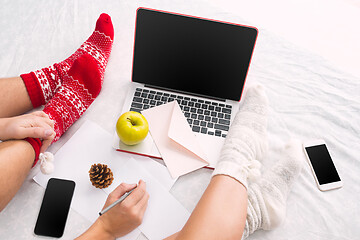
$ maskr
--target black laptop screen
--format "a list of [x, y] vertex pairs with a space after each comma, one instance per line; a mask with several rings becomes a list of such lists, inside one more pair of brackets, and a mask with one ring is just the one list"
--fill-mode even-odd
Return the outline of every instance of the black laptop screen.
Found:
[[224, 99], [240, 100], [258, 31], [254, 28], [219, 22], [190, 17], [140, 8], [137, 13], [132, 81], [164, 88]]

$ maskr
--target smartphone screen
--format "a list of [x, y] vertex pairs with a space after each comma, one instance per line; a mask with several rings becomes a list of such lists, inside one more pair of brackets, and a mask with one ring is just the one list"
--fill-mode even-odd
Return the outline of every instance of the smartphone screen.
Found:
[[75, 186], [75, 182], [61, 179], [51, 178], [48, 182], [38, 217], [34, 231], [35, 234], [45, 236], [56, 237], [60, 238], [63, 234], [69, 210]]
[[310, 146], [305, 148], [314, 171], [320, 185], [335, 182], [341, 181], [337, 171], [325, 144], [321, 144], [323, 145]]

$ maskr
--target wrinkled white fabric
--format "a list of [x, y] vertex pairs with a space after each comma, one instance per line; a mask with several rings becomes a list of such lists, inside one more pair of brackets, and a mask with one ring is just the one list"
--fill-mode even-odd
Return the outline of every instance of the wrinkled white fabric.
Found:
[[292, 139], [281, 151], [281, 158], [271, 169], [264, 173], [264, 176], [248, 186], [248, 205], [246, 222], [243, 236], [243, 240], [258, 229], [271, 230], [279, 226], [285, 218], [286, 214], [286, 202], [288, 194], [293, 183], [298, 177], [301, 170], [304, 164], [302, 157], [302, 146], [300, 142]]
[[[49, 150], [54, 153], [66, 143], [86, 120], [91, 120], [113, 135], [115, 124], [120, 113], [131, 81], [136, 9], [141, 6], [231, 22], [255, 26], [259, 31], [245, 86], [258, 81], [264, 85], [270, 102], [268, 132], [270, 149], [268, 156], [261, 161], [262, 169], [270, 168], [279, 158], [275, 150], [291, 137], [297, 137], [303, 141], [313, 138], [324, 138], [344, 185], [341, 189], [330, 191], [325, 193], [318, 190], [310, 168], [306, 163], [299, 178], [294, 184], [287, 200], [287, 214], [284, 223], [278, 228], [272, 231], [257, 231], [249, 237], [253, 240], [302, 240], [306, 239], [329, 240], [342, 240], [357, 239], [360, 234], [360, 207], [359, 203], [360, 195], [359, 173], [360, 169], [360, 93], [359, 78], [342, 71], [324, 56], [316, 55], [308, 49], [288, 41], [284, 36], [271, 30], [267, 26], [247, 17], [244, 7], [252, 2], [203, 0], [188, 1], [180, 0], [165, 1], [161, 0], [139, 1], [130, 0], [114, 1], [87, 1], [83, 0], [47, 1], [36, 1], [2, 0], [0, 10], [1, 37], [0, 42], [0, 77], [11, 77], [59, 62], [70, 56], [89, 36], [94, 29], [94, 22], [102, 12], [108, 13], [112, 18], [115, 30], [115, 39], [113, 49], [105, 75], [103, 88], [97, 99], [87, 111]], [[30, 179], [39, 171], [39, 163], [33, 169], [14, 199], [0, 215], [0, 239], [29, 239], [33, 234], [34, 225], [39, 212], [44, 190]], [[330, 26], [322, 14], [335, 12], [349, 16], [343, 7], [351, 8], [353, 14], [358, 13], [360, 9], [349, 3], [354, 0], [342, 1], [336, 0], [343, 8], [329, 8], [329, 1], [319, 1], [315, 10], [310, 6], [310, 1], [294, 3], [289, 1], [287, 5], [281, 8], [284, 14], [273, 19], [282, 23], [290, 18], [297, 21], [306, 34], [298, 42], [312, 43], [316, 46], [327, 44], [326, 38], [320, 41], [317, 22], [323, 23], [326, 27], [347, 32], [345, 39], [354, 40], [354, 32], [352, 26], [341, 24], [346, 18], [337, 17], [332, 21], [340, 24]], [[178, 179], [171, 192], [189, 211], [193, 210], [209, 182], [211, 171], [207, 169], [202, 169]], [[82, 216], [71, 210], [63, 239], [74, 239], [86, 230], [90, 224], [84, 220]], [[309, 9], [319, 16], [313, 27], [308, 27], [303, 21], [304, 12], [308, 13]], [[335, 34], [331, 40], [339, 43], [339, 49], [353, 49], [350, 45]], [[254, 8], [254, 18], [272, 10], [267, 8], [260, 9]], [[292, 7], [303, 6], [296, 15], [291, 15], [287, 8]], [[344, 63], [354, 58], [340, 59]], [[285, 34], [284, 25], [278, 24]], [[268, 1], [268, 6], [278, 7]], [[147, 240], [143, 235], [137, 239]], [[324, 8], [321, 12], [315, 11]]]
[[220, 158], [213, 173], [213, 176], [221, 174], [231, 176], [243, 184], [247, 189], [248, 185], [248, 178], [255, 179], [260, 176], [260, 171], [261, 163], [255, 159], [262, 159], [266, 153], [268, 148], [267, 137], [267, 123], [268, 101], [264, 87], [259, 84], [254, 84], [256, 85], [249, 86], [244, 96], [243, 103], [232, 124], [221, 152]]

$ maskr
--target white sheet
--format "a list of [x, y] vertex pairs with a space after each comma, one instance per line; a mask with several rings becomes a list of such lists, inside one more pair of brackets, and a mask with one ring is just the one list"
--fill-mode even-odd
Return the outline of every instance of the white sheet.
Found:
[[[294, 185], [287, 204], [288, 209], [285, 224], [272, 232], [258, 231], [249, 239], [356, 239], [360, 234], [359, 206], [360, 190], [358, 175], [360, 171], [360, 137], [360, 80], [339, 70], [321, 57], [312, 54], [261, 28], [248, 76], [247, 83], [260, 82], [265, 85], [270, 99], [271, 113], [269, 126], [270, 142], [273, 147], [278, 147], [291, 136], [304, 140], [316, 137], [324, 138], [327, 143], [344, 184], [342, 189], [325, 193], [318, 191], [308, 165], [304, 168], [299, 179]], [[81, 119], [71, 127], [58, 143], [54, 144], [50, 150], [54, 152], [58, 149], [70, 138], [85, 119], [90, 119], [112, 133], [117, 116], [121, 109], [129, 80], [130, 82], [135, 13], [136, 7], [143, 6], [239, 23], [252, 24], [245, 21], [240, 14], [232, 13], [212, 7], [209, 3], [200, 0], [189, 2], [180, 0], [168, 1], [155, 0], [151, 1], [135, 1], [131, 0], [113, 1], [2, 1], [0, 12], [0, 77], [14, 76], [49, 65], [64, 59], [74, 52], [91, 33], [98, 15], [102, 12], [108, 12], [112, 17], [115, 28], [115, 42], [105, 76], [105, 80], [101, 94]], [[0, 215], [0, 239], [31, 239], [42, 196], [43, 190], [27, 180], [14, 199]], [[179, 179], [170, 191], [189, 211], [194, 208], [209, 180], [211, 171], [206, 169], [202, 169]], [[63, 238], [72, 238], [86, 229], [90, 224], [75, 212], [70, 212], [68, 227]], [[277, 159], [269, 158], [263, 161], [265, 166], [271, 165]], [[39, 168], [35, 168], [29, 176], [30, 179]]]
[[[40, 172], [33, 178], [37, 183], [45, 188], [50, 178], [60, 178], [73, 180], [76, 184], [71, 206], [74, 210], [93, 223], [98, 218], [98, 214], [105, 202], [107, 197], [117, 186], [123, 182], [130, 183], [136, 183], [141, 179], [147, 183], [147, 191], [152, 196], [148, 203], [148, 208], [141, 225], [128, 235], [120, 239], [127, 240], [132, 240], [137, 239], [141, 231], [150, 239], [159, 239], [159, 236], [165, 237], [178, 231], [182, 228], [189, 216], [188, 211], [168, 192], [175, 181], [170, 176], [165, 166], [158, 163], [149, 158], [137, 156], [133, 159], [132, 155], [116, 151], [111, 147], [112, 135], [105, 131], [96, 124], [90, 121], [86, 121], [71, 138], [55, 155], [55, 169], [53, 173], [45, 175]], [[107, 188], [102, 190], [94, 188], [89, 180], [88, 173], [90, 166], [95, 163], [101, 163], [105, 164], [112, 170], [114, 177], [113, 183]], [[168, 224], [162, 229], [157, 229], [153, 228], [154, 223], [156, 225], [163, 225]]]

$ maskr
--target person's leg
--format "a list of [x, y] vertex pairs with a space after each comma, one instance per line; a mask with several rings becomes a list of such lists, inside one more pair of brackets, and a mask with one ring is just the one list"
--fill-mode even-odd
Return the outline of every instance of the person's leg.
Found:
[[247, 211], [247, 191], [245, 187], [236, 180], [226, 175], [217, 175], [212, 178], [210, 183], [193, 212], [182, 230], [177, 234], [167, 239], [195, 239], [199, 240], [204, 239], [241, 239], [245, 223]]
[[[250, 184], [247, 192], [243, 185], [231, 178], [224, 175], [217, 175], [212, 178], [209, 185], [185, 226], [180, 232], [166, 239], [168, 240], [175, 239], [240, 239], [244, 239], [258, 229], [271, 230], [279, 226], [285, 218], [286, 214], [286, 200], [292, 184], [298, 177], [304, 162], [302, 156], [301, 143], [294, 141], [290, 141], [280, 153], [279, 159], [270, 170], [266, 171], [263, 177], [259, 178], [256, 182]], [[246, 223], [245, 221], [244, 214], [246, 214]]]
[[30, 143], [26, 141], [22, 140], [14, 140], [0, 143], [0, 169], [2, 169], [2, 173], [0, 175], [0, 211], [2, 211], [10, 200], [12, 199], [21, 186], [32, 166], [34, 162], [35, 157], [35, 153], [34, 149]]
[[[76, 59], [71, 58], [73, 62], [70, 68], [65, 72], [63, 72], [61, 85], [44, 108], [43, 112], [49, 116], [54, 122], [54, 129], [56, 133], [54, 141], [57, 141], [60, 137], [88, 108], [99, 94], [102, 86], [104, 72], [107, 61], [102, 61], [99, 66], [99, 53], [93, 52], [92, 46], [94, 42], [99, 41], [100, 45], [108, 50], [107, 57], [110, 54], [112, 42], [101, 41], [101, 37], [105, 33], [100, 33], [95, 31], [97, 35], [89, 38], [88, 42], [83, 43], [91, 49], [87, 49], [95, 56], [79, 50], [76, 53]], [[39, 138], [28, 138], [24, 140], [7, 141], [0, 144], [0, 168], [3, 173], [0, 178], [0, 209], [2, 210], [12, 198], [21, 186], [27, 174], [38, 158], [42, 143]], [[112, 24], [109, 17], [104, 23], [100, 17], [97, 23], [97, 28], [104, 25], [111, 26], [112, 31]], [[6, 97], [5, 92], [1, 87], [0, 96]], [[32, 78], [34, 74], [30, 73], [27, 77]], [[13, 87], [13, 95], [18, 93]], [[31, 94], [28, 92], [32, 103]], [[33, 78], [31, 81], [37, 80]]]
[[249, 186], [248, 197], [248, 202], [247, 219], [243, 238], [247, 237], [258, 229], [271, 230], [279, 226], [285, 218], [286, 214], [286, 201], [292, 185], [299, 175], [304, 163], [302, 148], [301, 143], [295, 140], [291, 140], [279, 153], [279, 159], [269, 170], [264, 173], [264, 176]]
[[53, 142], [57, 141], [62, 135], [74, 122], [78, 120], [93, 102], [100, 92], [102, 85], [101, 74], [96, 63], [90, 55], [85, 54], [77, 58], [68, 72], [69, 75], [65, 75], [63, 84], [62, 85], [50, 101], [44, 107], [43, 112], [47, 114], [50, 119], [54, 121], [54, 130], [56, 134]]
[[27, 90], [23, 81], [21, 77], [15, 77], [11, 78], [0, 78], [0, 118], [11, 117], [22, 114], [32, 109], [33, 107], [32, 102], [31, 104], [30, 98], [27, 92]]
[[8, 78], [0, 79], [0, 117], [10, 117], [21, 114], [45, 104], [52, 99], [52, 98], [61, 86], [71, 66], [73, 65], [74, 61], [85, 54], [90, 55], [97, 64], [100, 72], [101, 80], [102, 82], [105, 70], [112, 47], [114, 31], [110, 16], [102, 13], [96, 23], [95, 31], [92, 34], [80, 47], [77, 51], [68, 58], [61, 62], [48, 67], [25, 74], [21, 74], [20, 77]]
[[[65, 77], [65, 81], [58, 91], [45, 107], [44, 111], [54, 122], [54, 130], [56, 134], [54, 141], [57, 141], [64, 132], [84, 113], [100, 92], [101, 88], [101, 79], [99, 70], [96, 63], [91, 56], [86, 54], [76, 59], [69, 71], [69, 75]], [[5, 141], [0, 144], [0, 168], [3, 172], [0, 175], [0, 202], [0, 209], [3, 209], [19, 189], [29, 171], [38, 158], [40, 153], [41, 143], [40, 139], [36, 138], [26, 138], [25, 140]]]
[[213, 177], [199, 202], [184, 227], [178, 234], [171, 237], [169, 239], [241, 239], [245, 224], [247, 213], [247, 198], [248, 178], [254, 178], [260, 176], [260, 163], [254, 159], [259, 159], [266, 154], [267, 146], [267, 115], [268, 101], [266, 95], [262, 86], [257, 85], [247, 89], [241, 108], [233, 122], [221, 152], [221, 156], [217, 164], [213, 173]]
[[75, 53], [60, 63], [56, 63], [48, 67], [44, 68], [25, 74], [21, 74], [20, 76], [23, 80], [34, 108], [47, 103], [56, 93], [63, 83], [66, 76], [70, 68], [77, 59], [85, 54], [90, 55], [97, 64], [100, 72], [101, 80], [102, 82], [105, 70], [112, 47], [114, 31], [110, 16], [106, 14], [101, 14], [96, 23], [95, 29], [91, 36], [85, 41]]

